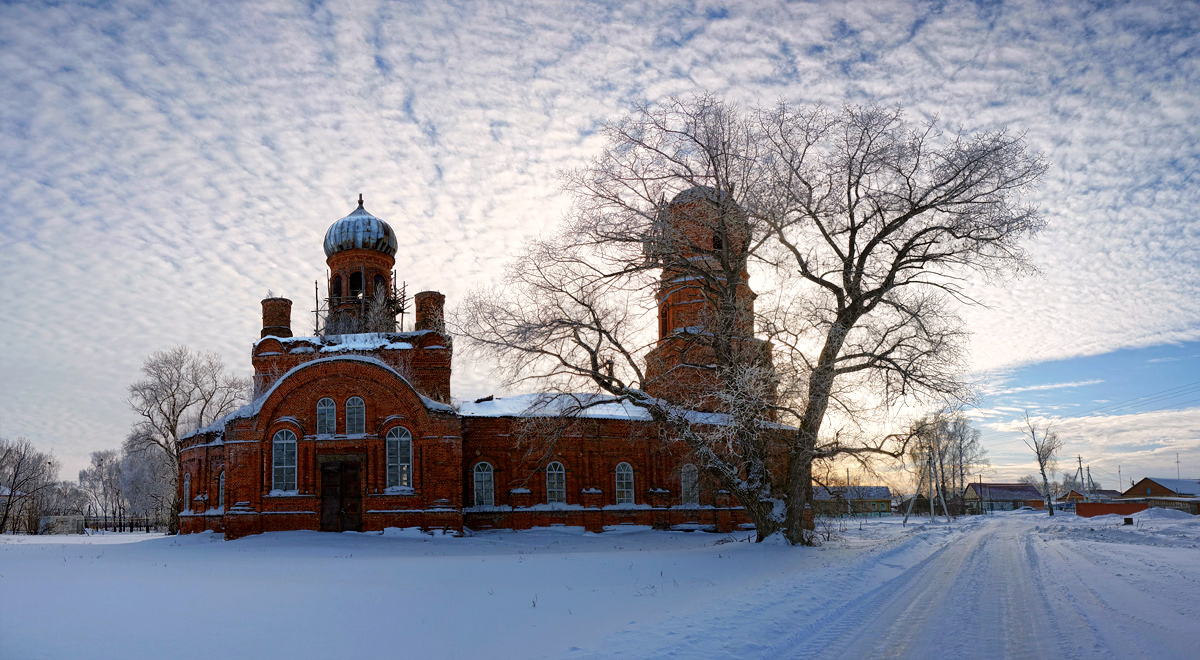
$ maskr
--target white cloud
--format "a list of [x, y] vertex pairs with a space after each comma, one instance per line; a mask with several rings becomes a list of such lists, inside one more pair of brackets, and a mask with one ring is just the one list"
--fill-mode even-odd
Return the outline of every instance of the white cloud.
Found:
[[[557, 190], [556, 171], [579, 164], [599, 146], [594, 127], [636, 101], [705, 88], [748, 104], [788, 97], [812, 101], [901, 103], [916, 118], [939, 114], [945, 126], [979, 130], [1005, 125], [1022, 132], [1054, 165], [1036, 198], [1052, 222], [1032, 249], [1045, 277], [975, 286], [990, 308], [965, 310], [977, 371], [1200, 337], [1200, 244], [1193, 215], [1200, 205], [1196, 35], [1200, 33], [1200, 8], [1189, 2], [1104, 8], [1036, 3], [926, 5], [864, 1], [832, 5], [772, 3], [482, 3], [158, 3], [3, 5], [0, 16], [0, 195], [6, 202], [0, 232], [0, 303], [6, 311], [7, 348], [0, 356], [0, 423], [6, 435], [26, 434], [80, 468], [90, 450], [116, 445], [132, 420], [121, 399], [146, 353], [179, 343], [220, 352], [235, 369], [248, 370], [247, 345], [257, 336], [258, 300], [269, 288], [296, 300], [293, 324], [304, 330], [312, 282], [325, 274], [320, 242], [327, 224], [350, 211], [357, 192], [403, 236], [396, 270], [415, 289], [442, 289], [451, 305], [472, 287], [495, 279], [508, 254], [558, 221], [566, 203]], [[454, 387], [464, 397], [494, 391], [482, 368], [458, 364]]]

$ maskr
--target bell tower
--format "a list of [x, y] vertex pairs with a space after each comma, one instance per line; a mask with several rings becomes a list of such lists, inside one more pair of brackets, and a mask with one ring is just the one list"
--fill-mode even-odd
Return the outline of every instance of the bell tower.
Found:
[[[713, 395], [716, 385], [714, 338], [719, 335], [729, 337], [737, 351], [752, 351], [753, 359], [770, 358], [767, 342], [754, 338], [754, 295], [750, 288], [743, 250], [751, 237], [746, 215], [727, 193], [698, 185], [682, 192], [662, 207], [655, 232], [646, 245], [647, 256], [662, 265], [657, 297], [658, 307], [658, 336], [656, 345], [646, 356], [646, 391], [651, 395], [685, 405], [696, 410], [713, 411], [718, 404]], [[733, 305], [733, 314], [718, 314], [721, 305]], [[727, 287], [730, 275], [735, 281]], [[720, 299], [723, 291], [728, 299]]]

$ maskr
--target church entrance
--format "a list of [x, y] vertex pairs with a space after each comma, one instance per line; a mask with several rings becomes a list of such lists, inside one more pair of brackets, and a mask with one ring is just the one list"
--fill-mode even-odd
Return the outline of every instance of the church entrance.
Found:
[[342, 460], [340, 456], [337, 460], [320, 460], [321, 478], [321, 532], [362, 531], [362, 495], [360, 479], [361, 469], [361, 461], [356, 457]]

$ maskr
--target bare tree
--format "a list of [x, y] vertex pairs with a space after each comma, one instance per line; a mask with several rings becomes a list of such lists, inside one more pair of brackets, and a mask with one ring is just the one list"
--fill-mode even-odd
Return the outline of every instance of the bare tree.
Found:
[[1033, 451], [1039, 468], [1042, 486], [1041, 490], [1049, 515], [1054, 516], [1053, 502], [1054, 494], [1051, 488], [1048, 474], [1053, 474], [1057, 469], [1057, 454], [1061, 450], [1063, 443], [1057, 434], [1051, 430], [1051, 423], [1040, 429], [1025, 411], [1024, 419], [1026, 428], [1023, 440], [1029, 449]]
[[215, 353], [195, 354], [182, 345], [169, 350], [153, 353], [145, 362], [141, 370], [145, 378], [131, 385], [127, 402], [140, 419], [133, 427], [127, 446], [135, 450], [154, 449], [161, 451], [171, 465], [173, 477], [169, 527], [171, 533], [178, 532], [179, 496], [177, 481], [180, 462], [180, 437], [209, 424], [240, 406], [246, 401], [250, 386], [250, 380], [226, 374], [224, 365]]
[[0, 534], [16, 526], [16, 522], [24, 522], [22, 512], [34, 505], [37, 497], [55, 484], [60, 466], [52, 454], [38, 451], [29, 440], [20, 436], [14, 440], [0, 437], [0, 504], [4, 508], [0, 513]]
[[[966, 277], [1020, 272], [1028, 263], [1018, 241], [1043, 226], [1039, 214], [1018, 200], [1046, 171], [1041, 157], [1027, 153], [1024, 137], [1001, 131], [943, 136], [932, 122], [913, 127], [898, 110], [847, 107], [836, 113], [817, 107], [778, 107], [746, 113], [709, 95], [638, 108], [629, 116], [605, 126], [609, 147], [585, 167], [565, 176], [575, 206], [560, 236], [535, 242], [512, 266], [504, 286], [470, 295], [454, 319], [475, 350], [495, 357], [512, 385], [534, 378], [560, 392], [588, 386], [641, 407], [667, 426], [742, 504], [763, 535], [781, 527], [790, 543], [808, 543], [803, 515], [812, 495], [813, 463], [845, 457], [902, 456], [913, 429], [891, 434], [868, 424], [867, 415], [905, 400], [941, 401], [966, 395], [958, 375], [964, 331], [950, 304], [970, 301], [960, 289]], [[642, 368], [650, 345], [646, 322], [663, 281], [686, 281], [701, 294], [706, 312], [683, 340], [682, 352], [696, 355], [690, 366], [707, 367], [708, 396], [667, 400], [647, 394], [655, 387], [653, 370]], [[745, 318], [752, 306], [744, 274], [753, 266], [770, 287], [756, 301], [758, 327], [773, 344], [745, 336]], [[702, 197], [704, 231], [691, 232], [670, 221], [681, 197]], [[728, 415], [723, 424], [702, 426], [687, 409], [712, 409]], [[831, 410], [841, 422], [836, 429], [822, 429]], [[783, 498], [785, 515], [779, 520], [773, 500]], [[784, 422], [793, 430], [784, 432], [764, 419]]]
[[80, 471], [78, 477], [80, 487], [89, 497], [89, 509], [106, 520], [112, 519], [119, 526], [124, 522], [128, 508], [123, 489], [123, 479], [120, 450], [112, 449], [91, 452], [89, 467]]
[[134, 434], [124, 442], [121, 460], [121, 490], [128, 503], [130, 516], [152, 518], [156, 524], [170, 520], [179, 468], [172, 464], [166, 454], [153, 445], [148, 446]]

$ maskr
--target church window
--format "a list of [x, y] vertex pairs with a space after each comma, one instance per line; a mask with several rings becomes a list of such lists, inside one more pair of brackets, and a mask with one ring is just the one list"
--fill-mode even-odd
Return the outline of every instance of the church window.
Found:
[[277, 432], [273, 439], [273, 461], [272, 490], [283, 491], [296, 491], [297, 440], [296, 436], [292, 431], [285, 429]]
[[335, 299], [342, 296], [342, 279], [340, 275], [338, 275], [333, 278], [332, 287], [332, 295]]
[[386, 288], [386, 284], [384, 276], [380, 274], [376, 274], [373, 279], [373, 283], [372, 296], [385, 295], [387, 294]]
[[713, 251], [721, 251], [723, 248], [723, 243], [722, 239], [720, 235], [714, 234], [713, 239]]
[[189, 511], [191, 503], [190, 488], [191, 483], [190, 474], [185, 474], [183, 485], [183, 492], [182, 511]]
[[336, 415], [336, 405], [333, 399], [327, 397], [319, 400], [317, 404], [317, 418], [316, 433], [319, 435], [332, 435], [335, 433]]
[[347, 435], [361, 435], [365, 434], [365, 407], [363, 399], [359, 397], [351, 397], [346, 404], [346, 431]]
[[546, 470], [546, 481], [547, 503], [565, 503], [565, 471], [563, 465], [559, 462], [555, 461], [548, 464]]
[[634, 504], [634, 476], [632, 467], [627, 462], [623, 462], [617, 465], [615, 473], [616, 485], [616, 504]]
[[218, 499], [217, 508], [223, 510], [225, 505], [225, 472], [221, 470], [218, 480]]
[[349, 279], [349, 295], [352, 297], [359, 297], [363, 292], [363, 276], [361, 272], [355, 272], [350, 274]]
[[476, 506], [494, 506], [494, 487], [493, 468], [488, 462], [481, 462], [476, 465], [473, 470], [474, 482], [474, 502]]
[[689, 464], [685, 464], [681, 470], [681, 483], [682, 503], [685, 505], [699, 505], [698, 470], [695, 465]]
[[401, 427], [392, 428], [386, 435], [386, 444], [387, 487], [411, 487], [411, 434], [408, 430]]

